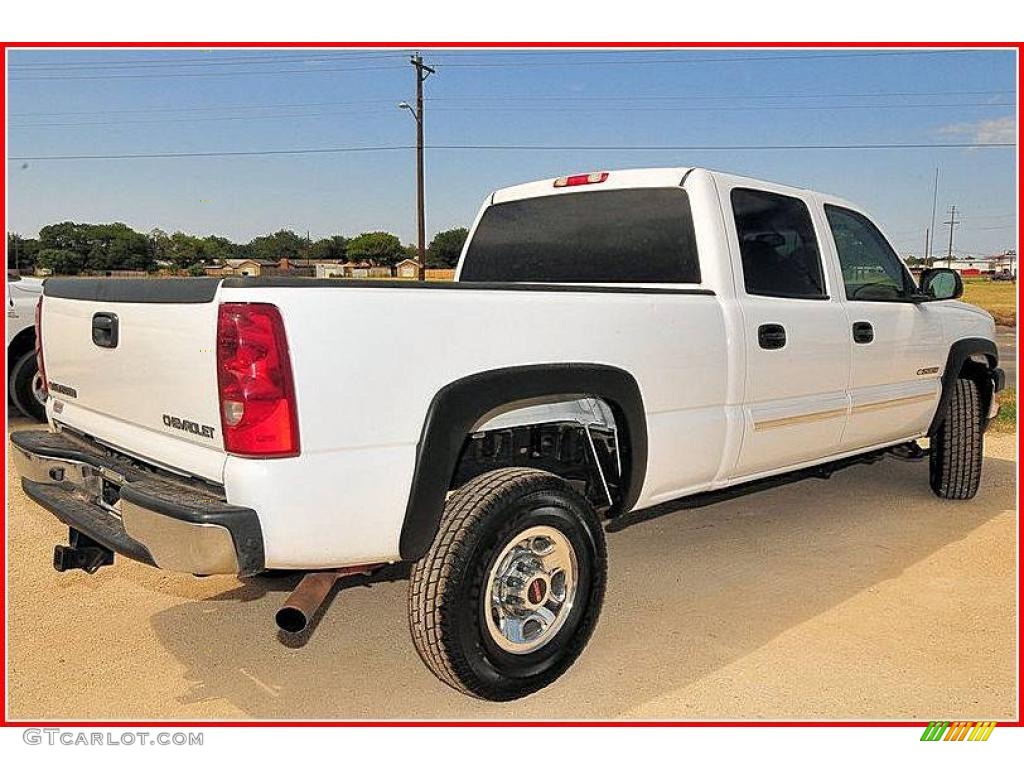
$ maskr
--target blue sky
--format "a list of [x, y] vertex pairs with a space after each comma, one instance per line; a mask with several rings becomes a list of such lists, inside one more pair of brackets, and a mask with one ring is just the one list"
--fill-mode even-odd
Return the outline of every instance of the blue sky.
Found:
[[[706, 51], [422, 51], [438, 73], [427, 81], [427, 145], [685, 146], [903, 143], [983, 143], [1015, 141], [1015, 57], [1012, 52]], [[415, 93], [406, 52], [322, 50], [9, 51], [8, 137], [10, 157], [249, 151], [327, 147], [408, 146], [415, 140], [413, 119], [395, 106]], [[240, 241], [285, 227], [316, 236], [388, 229], [410, 243], [415, 237], [414, 152], [402, 149], [386, 151], [260, 156], [79, 160], [9, 160], [9, 229], [29, 236], [55, 221], [123, 221], [136, 228], [224, 235]], [[667, 165], [700, 165], [838, 193], [872, 210], [902, 254], [920, 254], [931, 215], [933, 171], [940, 168], [937, 222], [954, 202], [963, 220], [956, 234], [956, 251], [983, 254], [1015, 246], [1015, 148], [874, 150], [501, 150], [434, 149], [427, 152], [427, 231], [469, 225], [483, 197], [494, 188], [534, 179], [596, 169]], [[940, 225], [937, 248], [945, 249], [946, 233]]]

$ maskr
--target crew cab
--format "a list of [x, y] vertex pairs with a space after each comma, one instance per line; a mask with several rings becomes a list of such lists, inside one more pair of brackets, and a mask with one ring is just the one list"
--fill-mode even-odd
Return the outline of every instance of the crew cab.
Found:
[[299, 630], [338, 576], [410, 563], [409, 610], [413, 644], [435, 676], [459, 691], [496, 701], [519, 698], [551, 683], [577, 659], [595, 626], [604, 597], [606, 558], [604, 522], [690, 497], [758, 487], [765, 478], [798, 478], [884, 457], [927, 459], [930, 489], [943, 499], [970, 500], [980, 483], [983, 434], [1003, 382], [990, 315], [956, 300], [963, 291], [958, 274], [937, 268], [915, 280], [866, 211], [835, 196], [694, 167], [587, 173], [513, 186], [488, 195], [472, 227], [453, 283], [271, 278], [120, 280], [48, 279], [42, 297], [39, 328], [50, 431], [16, 431], [10, 440], [26, 494], [70, 527], [70, 542], [55, 549], [55, 566], [93, 571], [122, 555], [174, 572], [251, 576], [272, 568], [310, 572], [279, 615], [281, 628]]

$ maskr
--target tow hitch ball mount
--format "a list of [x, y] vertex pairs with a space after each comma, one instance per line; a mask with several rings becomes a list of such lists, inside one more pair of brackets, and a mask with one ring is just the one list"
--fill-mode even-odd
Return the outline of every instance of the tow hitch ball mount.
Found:
[[85, 534], [73, 528], [69, 528], [68, 546], [56, 545], [53, 554], [53, 566], [56, 571], [61, 572], [72, 570], [82, 570], [91, 575], [96, 573], [102, 567], [114, 564], [114, 552]]

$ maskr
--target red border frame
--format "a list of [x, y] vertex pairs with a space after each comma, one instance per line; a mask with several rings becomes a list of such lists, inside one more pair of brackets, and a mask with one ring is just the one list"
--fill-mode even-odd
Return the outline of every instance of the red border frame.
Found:
[[[1024, 42], [888, 42], [884, 43], [846, 42], [670, 42], [658, 41], [636, 42], [504, 42], [470, 41], [288, 42], [69, 42], [39, 41], [35, 42], [0, 42], [4, 66], [4, 77], [0, 87], [0, 111], [6, 117], [6, 54], [8, 48], [332, 48], [596, 48], [854, 48], [995, 48], [1016, 49], [1018, 59], [1018, 114], [1020, 84], [1024, 76]], [[0, 527], [0, 537], [5, 545], [0, 550], [0, 567], [5, 577], [0, 586], [0, 596], [4, 603], [4, 643], [0, 650], [0, 661], [4, 674], [0, 686], [3, 711], [0, 715], [0, 727], [197, 727], [548, 727], [553, 726], [582, 727], [924, 727], [928, 723], [921, 721], [766, 721], [576, 721], [554, 720], [500, 721], [316, 720], [104, 721], [12, 721], [7, 719], [6, 592], [6, 499]], [[1020, 521], [1018, 508], [1018, 639], [1018, 720], [997, 722], [999, 726], [1024, 727], [1024, 714], [1020, 709], [1020, 676], [1024, 663], [1024, 635], [1020, 618], [1024, 588], [1024, 572], [1020, 567]], [[1021, 192], [1024, 164], [1020, 150], [1018, 118], [1018, 223], [1024, 210]], [[7, 166], [5, 161], [4, 184], [0, 191], [0, 224], [6, 235], [6, 188]], [[0, 135], [0, 153], [6, 162], [6, 122]], [[1018, 490], [1023, 474], [1019, 462], [1022, 440], [1018, 429], [1017, 442], [1018, 464]], [[1017, 281], [1018, 309], [1021, 302], [1022, 288]], [[6, 422], [8, 404], [5, 397], [3, 408]], [[5, 438], [3, 452], [6, 461], [7, 443]], [[6, 312], [3, 322], [6, 331]]]

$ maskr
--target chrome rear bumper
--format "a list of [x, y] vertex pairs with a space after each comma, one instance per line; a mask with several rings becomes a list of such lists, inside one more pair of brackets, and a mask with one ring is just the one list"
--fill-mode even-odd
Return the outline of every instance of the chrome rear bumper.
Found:
[[228, 504], [222, 495], [162, 472], [152, 470], [76, 436], [38, 431], [24, 431], [11, 434], [12, 455], [26, 494], [74, 530], [78, 530], [116, 553], [164, 569], [199, 574], [234, 573], [247, 576], [264, 570], [263, 539], [256, 511]]

